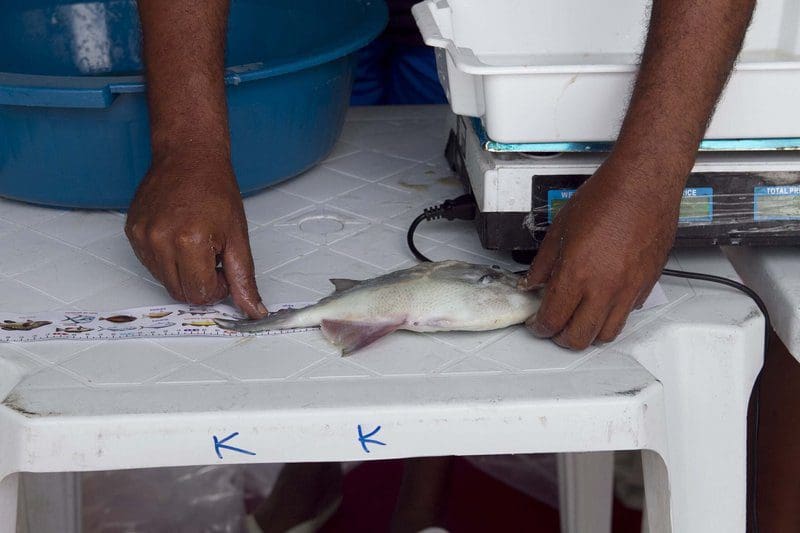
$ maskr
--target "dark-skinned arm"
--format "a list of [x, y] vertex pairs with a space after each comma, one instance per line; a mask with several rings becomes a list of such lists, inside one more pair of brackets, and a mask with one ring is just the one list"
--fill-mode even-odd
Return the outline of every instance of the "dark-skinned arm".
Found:
[[[229, 0], [209, 0], [202, 2], [191, 0], [138, 0], [143, 33], [151, 133], [152, 163], [129, 209], [126, 226], [126, 233], [137, 256], [176, 300], [199, 304], [213, 303], [231, 295], [236, 305], [253, 319], [266, 313], [257, 290], [242, 201], [232, 167], [224, 82], [224, 48]], [[221, 261], [222, 270], [216, 268]]]
[[534, 334], [573, 349], [583, 349], [595, 341], [609, 342], [618, 336], [632, 310], [642, 304], [657, 281], [674, 241], [682, 192], [710, 118], [741, 47], [755, 4], [754, 0], [654, 0], [649, 29], [635, 87], [614, 149], [599, 169], [578, 190], [554, 220], [522, 285], [529, 288], [544, 286], [542, 308], [527, 322]]

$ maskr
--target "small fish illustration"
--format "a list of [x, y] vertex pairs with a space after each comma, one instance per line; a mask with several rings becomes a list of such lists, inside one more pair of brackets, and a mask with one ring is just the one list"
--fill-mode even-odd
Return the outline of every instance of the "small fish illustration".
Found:
[[139, 329], [136, 326], [120, 324], [120, 325], [105, 326], [98, 329], [116, 332], [130, 331]]
[[66, 315], [62, 322], [67, 322], [75, 324], [82, 324], [92, 322], [96, 317], [92, 315], [79, 314], [74, 316]]
[[191, 308], [191, 307], [187, 310], [179, 310], [177, 315], [183, 315], [188, 314], [194, 316], [201, 316], [213, 314], [220, 314], [216, 309], [200, 308]]
[[176, 322], [172, 322], [166, 321], [168, 322], [159, 322], [148, 325], [146, 325], [140, 326], [140, 329], [159, 329], [174, 326]]
[[93, 331], [93, 328], [87, 328], [83, 326], [79, 325], [80, 326], [70, 326], [63, 328], [56, 328], [55, 332], [72, 333], [81, 333], [86, 332]]
[[142, 315], [143, 318], [158, 319], [166, 317], [172, 314], [172, 311], [163, 311], [159, 312], [153, 312]]
[[102, 317], [99, 319], [114, 323], [125, 323], [134, 321], [137, 318], [132, 316], [126, 315], [116, 315], [108, 317]]
[[7, 331], [28, 331], [52, 324], [52, 322], [46, 321], [35, 321], [27, 320], [24, 322], [17, 322], [9, 320], [6, 320], [2, 323], [0, 323], [0, 329]]
[[196, 320], [188, 322], [185, 322], [181, 325], [185, 326], [202, 327], [216, 326], [216, 321], [209, 319], [202, 319], [200, 320]]

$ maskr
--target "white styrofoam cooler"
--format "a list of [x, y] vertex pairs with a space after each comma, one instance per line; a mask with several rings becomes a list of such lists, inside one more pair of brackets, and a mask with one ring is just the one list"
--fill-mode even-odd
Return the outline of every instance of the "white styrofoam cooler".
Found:
[[[498, 142], [515, 143], [526, 142], [613, 141], [617, 135], [633, 85], [647, 29], [650, 2], [646, 0], [617, 0], [611, 3], [586, 0], [426, 0], [413, 7], [413, 13], [426, 44], [435, 47], [439, 77], [455, 114], [482, 118], [490, 138]], [[800, 2], [793, 0], [760, 0], [738, 62], [708, 130], [707, 139], [738, 139], [800, 137]]]

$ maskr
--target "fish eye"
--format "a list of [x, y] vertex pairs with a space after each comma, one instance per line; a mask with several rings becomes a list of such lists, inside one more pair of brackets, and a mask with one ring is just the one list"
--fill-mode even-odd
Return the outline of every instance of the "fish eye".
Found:
[[500, 270], [501, 268], [501, 267], [497, 265], [493, 265], [490, 267], [494, 270]]

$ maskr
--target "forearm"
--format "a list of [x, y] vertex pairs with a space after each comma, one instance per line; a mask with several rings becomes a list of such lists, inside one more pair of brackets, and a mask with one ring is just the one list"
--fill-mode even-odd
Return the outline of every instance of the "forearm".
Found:
[[755, 4], [755, 0], [654, 0], [648, 35], [632, 97], [613, 154], [642, 166], [655, 166], [664, 171], [655, 177], [682, 189], [711, 116], [741, 47]]
[[137, 0], [143, 31], [143, 49], [146, 72], [153, 158], [154, 163], [177, 154], [195, 156], [199, 159], [214, 157], [230, 160], [230, 149], [224, 81], [224, 49], [229, 0], [208, 0], [201, 2], [190, 0]]
[[674, 240], [682, 192], [710, 117], [740, 49], [754, 6], [754, 0], [654, 0], [648, 36], [632, 98], [614, 149], [600, 168], [578, 189], [550, 227], [522, 286], [532, 288], [545, 284], [541, 306], [528, 324], [536, 335], [551, 338], [560, 345], [574, 349], [586, 349], [594, 341], [609, 342], [619, 335], [632, 309], [644, 302], [661, 273]]

